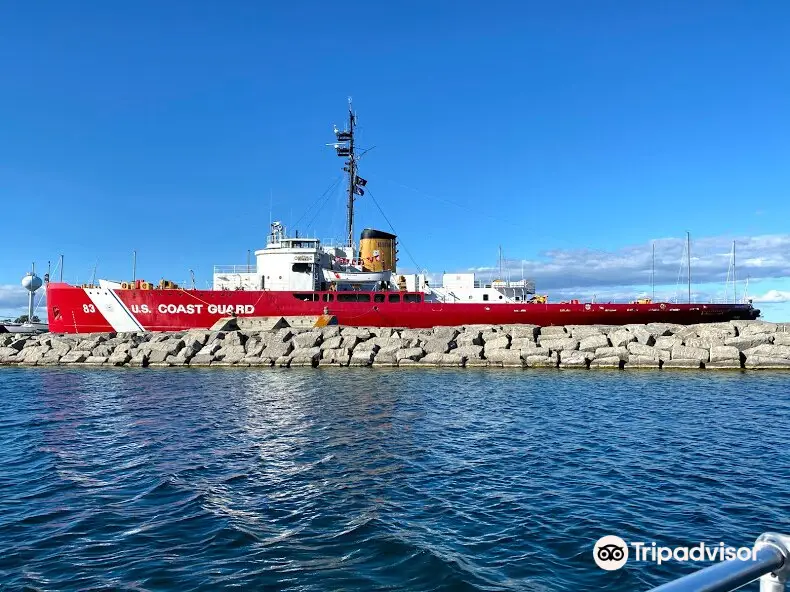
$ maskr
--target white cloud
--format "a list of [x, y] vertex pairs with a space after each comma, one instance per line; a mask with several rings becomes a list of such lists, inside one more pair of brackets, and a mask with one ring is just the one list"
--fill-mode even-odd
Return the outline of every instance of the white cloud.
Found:
[[[651, 280], [652, 243], [656, 244], [655, 281], [657, 286], [672, 286], [686, 283], [686, 271], [684, 251], [686, 242], [684, 238], [664, 238], [642, 244], [624, 247], [613, 251], [585, 249], [554, 249], [543, 252], [537, 260], [508, 260], [504, 266], [512, 278], [520, 278], [522, 267], [525, 276], [536, 281], [538, 291], [542, 292], [580, 288], [642, 286], [649, 285]], [[743, 281], [747, 276], [753, 280], [790, 278], [790, 234], [736, 238], [736, 258], [738, 278]], [[693, 284], [725, 284], [731, 255], [732, 237], [705, 237], [691, 241], [691, 274]], [[498, 276], [498, 267], [478, 267], [469, 269], [483, 275]]]
[[[28, 292], [21, 285], [7, 284], [0, 284], [0, 317], [5, 318], [14, 318], [22, 314], [26, 314], [28, 306]], [[34, 302], [34, 307], [37, 307], [36, 314], [40, 317], [46, 314], [45, 303], [45, 291], [42, 289], [36, 292]], [[38, 302], [41, 301], [40, 307]]]
[[790, 302], [790, 291], [777, 290], [773, 289], [763, 294], [752, 297], [752, 300], [757, 303], [779, 303]]

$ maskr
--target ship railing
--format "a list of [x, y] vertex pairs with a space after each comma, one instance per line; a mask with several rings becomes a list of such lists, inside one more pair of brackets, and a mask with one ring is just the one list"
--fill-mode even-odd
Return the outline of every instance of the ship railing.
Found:
[[790, 572], [790, 536], [773, 533], [764, 533], [756, 540], [753, 552], [747, 560], [736, 558], [713, 565], [652, 589], [650, 592], [727, 592], [735, 590], [760, 578], [760, 592], [784, 592]]
[[521, 288], [530, 289], [534, 291], [535, 287], [535, 282], [531, 280], [515, 280], [511, 281], [507, 280], [492, 281], [476, 280], [474, 282], [474, 288]]
[[252, 263], [249, 265], [246, 264], [242, 265], [215, 265], [213, 273], [216, 274], [231, 274], [254, 273], [256, 272], [256, 265]]
[[347, 242], [331, 238], [333, 239], [319, 239], [322, 247], [335, 248], [341, 248], [345, 249], [348, 248], [352, 248], [356, 251], [356, 243], [354, 243], [349, 247]]

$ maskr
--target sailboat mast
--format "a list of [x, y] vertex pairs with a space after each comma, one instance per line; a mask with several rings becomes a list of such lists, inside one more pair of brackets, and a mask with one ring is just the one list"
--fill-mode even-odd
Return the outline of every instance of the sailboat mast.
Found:
[[733, 283], [734, 301], [737, 305], [737, 285], [736, 264], [736, 260], [735, 241], [733, 241], [733, 249], [732, 253], [733, 265]]
[[688, 279], [688, 303], [691, 304], [691, 272], [690, 263], [691, 259], [690, 252], [690, 232], [687, 232], [687, 257]]
[[651, 279], [651, 299], [655, 301], [655, 242], [653, 242], [652, 247], [652, 258]]

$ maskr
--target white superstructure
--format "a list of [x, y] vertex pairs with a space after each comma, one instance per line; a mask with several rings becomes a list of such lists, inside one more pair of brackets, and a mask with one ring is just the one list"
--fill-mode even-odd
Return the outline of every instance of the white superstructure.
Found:
[[445, 303], [471, 303], [478, 302], [507, 303], [525, 302], [535, 294], [534, 283], [523, 280], [517, 281], [494, 280], [487, 283], [477, 280], [474, 273], [443, 274], [441, 286], [432, 286], [426, 274], [398, 274], [390, 270], [371, 271], [365, 267], [365, 261], [359, 258], [354, 246], [325, 245], [317, 238], [287, 236], [284, 226], [278, 221], [272, 224], [266, 247], [255, 252], [255, 265], [215, 266], [213, 286], [215, 290], [262, 290], [299, 292], [343, 290], [423, 292], [426, 300]]

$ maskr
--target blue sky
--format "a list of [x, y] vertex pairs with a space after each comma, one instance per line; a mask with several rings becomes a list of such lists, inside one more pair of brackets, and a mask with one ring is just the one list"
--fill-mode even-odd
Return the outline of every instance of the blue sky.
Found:
[[[405, 249], [430, 273], [492, 267], [500, 244], [515, 271], [524, 266], [550, 296], [628, 297], [645, 289], [646, 255], [653, 240], [679, 238], [692, 231], [701, 299], [723, 291], [731, 240], [738, 239], [747, 248], [740, 276], [751, 275], [750, 293], [774, 301], [761, 308], [790, 321], [790, 201], [788, 195], [790, 144], [790, 4], [783, 2], [397, 2], [144, 2], [6, 3], [0, 10], [0, 189], [7, 228], [0, 250], [0, 311], [17, 310], [21, 293], [13, 287], [34, 259], [40, 268], [63, 252], [67, 281], [86, 281], [98, 261], [97, 276], [121, 279], [131, 273], [131, 250], [138, 250], [138, 277], [184, 279], [193, 268], [202, 283], [210, 279], [213, 264], [245, 263], [247, 250], [263, 247], [270, 214], [321, 237], [342, 236], [345, 208], [341, 191], [332, 192], [319, 212], [304, 213], [339, 175], [341, 162], [328, 147], [333, 123], [343, 124], [347, 96], [353, 96], [360, 123], [360, 145], [374, 148], [361, 163], [370, 190], [400, 235], [402, 266], [415, 267]], [[359, 225], [390, 229], [368, 196], [356, 204]], [[668, 271], [679, 263], [678, 241], [660, 242]], [[677, 269], [658, 278], [668, 294], [675, 289]], [[606, 269], [600, 276], [580, 271]]]

